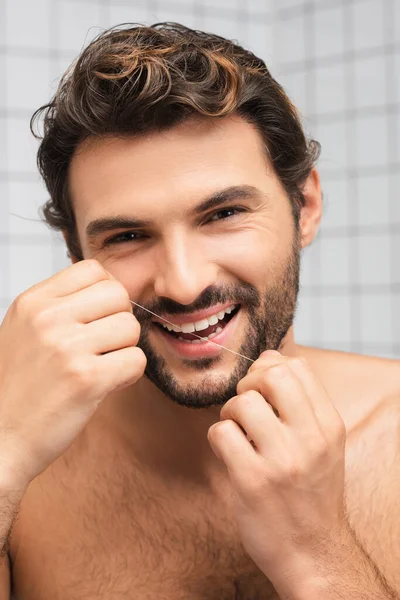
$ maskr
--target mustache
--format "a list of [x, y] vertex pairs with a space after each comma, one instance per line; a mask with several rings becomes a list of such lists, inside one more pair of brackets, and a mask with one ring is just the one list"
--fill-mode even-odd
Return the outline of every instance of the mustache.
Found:
[[[216, 288], [212, 286], [207, 287], [196, 300], [192, 305], [183, 305], [167, 297], [161, 297], [150, 304], [140, 303], [146, 308], [159, 315], [167, 314], [171, 316], [176, 315], [183, 315], [209, 308], [216, 304], [223, 303], [230, 301], [234, 304], [244, 304], [248, 305], [253, 309], [258, 308], [261, 304], [261, 299], [260, 294], [256, 288], [247, 283], [243, 282], [243, 284], [226, 286], [222, 288]], [[149, 321], [153, 318], [147, 312], [139, 307], [133, 307], [133, 312], [139, 321]]]

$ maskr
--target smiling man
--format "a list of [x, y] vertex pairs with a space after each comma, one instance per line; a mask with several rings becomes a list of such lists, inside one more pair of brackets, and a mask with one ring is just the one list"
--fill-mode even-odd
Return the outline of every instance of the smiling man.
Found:
[[37, 158], [50, 195], [43, 212], [49, 225], [63, 232], [73, 265], [23, 293], [11, 306], [0, 329], [0, 364], [2, 493], [0, 531], [3, 542], [2, 597], [8, 599], [11, 587], [17, 600], [73, 599], [257, 600], [398, 599], [400, 551], [397, 501], [400, 490], [398, 459], [400, 379], [399, 362], [303, 347], [294, 342], [293, 323], [298, 293], [301, 250], [314, 240], [321, 218], [321, 190], [315, 164], [320, 146], [306, 139], [295, 108], [259, 58], [223, 38], [172, 24], [109, 30], [89, 45], [63, 78], [55, 98], [44, 108], [45, 130]]

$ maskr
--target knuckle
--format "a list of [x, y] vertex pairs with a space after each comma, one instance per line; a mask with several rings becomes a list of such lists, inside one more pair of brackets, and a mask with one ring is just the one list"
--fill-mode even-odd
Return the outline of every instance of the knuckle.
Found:
[[224, 438], [224, 437], [231, 429], [232, 425], [232, 421], [228, 419], [227, 420], [223, 420], [217, 423], [212, 429], [210, 433], [210, 435], [214, 440], [218, 440]]
[[245, 378], [238, 382], [236, 389], [237, 395], [239, 395], [245, 392], [247, 383], [245, 379]]
[[298, 357], [290, 358], [289, 361], [291, 365], [295, 368], [303, 369], [307, 369], [309, 368], [309, 364], [307, 360], [303, 357]]
[[113, 290], [113, 294], [115, 294], [115, 297], [122, 300], [124, 304], [129, 304], [129, 306], [131, 306], [128, 292], [124, 286], [120, 281], [116, 280], [110, 280], [109, 279], [108, 284]]
[[12, 304], [12, 308], [14, 312], [18, 315], [23, 315], [32, 313], [34, 309], [32, 295], [29, 291], [25, 291], [15, 298]]
[[338, 418], [337, 422], [334, 427], [334, 436], [336, 440], [340, 443], [344, 443], [345, 441], [347, 436], [347, 432], [346, 427], [344, 421], [340, 418]]
[[271, 382], [280, 381], [286, 379], [290, 376], [290, 370], [288, 365], [284, 363], [281, 363], [276, 365], [272, 366], [265, 371], [263, 375], [263, 378], [266, 383]]
[[91, 366], [88, 362], [84, 363], [71, 359], [66, 365], [65, 372], [71, 385], [85, 391], [93, 387], [94, 383], [96, 379], [93, 366]]
[[271, 481], [273, 481], [274, 485], [283, 487], [289, 484], [297, 483], [301, 477], [302, 473], [302, 470], [298, 463], [289, 460], [281, 464], [271, 471], [270, 476]]
[[262, 464], [258, 465], [253, 465], [251, 475], [248, 479], [246, 486], [246, 493], [252, 500], [256, 500], [259, 498], [265, 500], [265, 494], [267, 489], [271, 484], [271, 480], [270, 475]]
[[30, 321], [32, 326], [36, 329], [40, 331], [46, 329], [55, 323], [55, 316], [53, 312], [50, 307], [44, 307], [34, 313], [31, 317]]
[[318, 438], [320, 439], [314, 441], [313, 444], [313, 448], [312, 452], [314, 457], [318, 460], [327, 458], [329, 454], [329, 447], [327, 442], [325, 438]]
[[238, 402], [237, 403], [241, 405], [243, 408], [247, 408], [254, 404], [255, 400], [258, 399], [259, 395], [255, 390], [248, 390], [236, 397], [238, 398]]
[[140, 373], [141, 375], [145, 371], [147, 364], [147, 358], [143, 351], [139, 348], [137, 348], [136, 359], [135, 365], [136, 367], [135, 371]]
[[48, 329], [41, 328], [40, 337], [41, 342], [46, 348], [50, 350], [53, 357], [65, 359], [71, 354], [71, 338], [67, 335], [57, 335], [55, 331]]
[[85, 268], [97, 279], [103, 279], [108, 278], [107, 275], [106, 271], [99, 261], [95, 259], [87, 259], [82, 262], [85, 264]]

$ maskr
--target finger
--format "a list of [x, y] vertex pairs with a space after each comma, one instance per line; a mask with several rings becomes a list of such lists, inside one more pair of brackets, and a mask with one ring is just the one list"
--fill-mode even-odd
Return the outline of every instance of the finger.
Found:
[[277, 351], [271, 350], [262, 352], [258, 359], [254, 361], [248, 370], [248, 374], [252, 373], [252, 372], [261, 368], [278, 364], [287, 360], [286, 356]]
[[231, 420], [223, 420], [210, 427], [207, 434], [207, 438], [213, 450], [219, 458], [223, 461], [230, 472], [240, 473], [241, 472], [246, 473], [250, 467], [255, 456], [255, 450], [247, 439], [245, 434], [237, 423]]
[[283, 448], [284, 440], [281, 422], [277, 418], [274, 413], [271, 406], [260, 393], [252, 389], [232, 398], [225, 404], [221, 410], [220, 418], [224, 420], [229, 419], [234, 421], [243, 429], [248, 440], [252, 440], [257, 451], [266, 457], [270, 455], [271, 451], [279, 453]]
[[95, 358], [97, 368], [100, 376], [108, 393], [120, 388], [126, 387], [137, 382], [143, 374], [146, 367], [147, 361], [146, 357], [142, 350], [136, 346], [122, 349], [99, 356]]
[[136, 346], [140, 336], [140, 325], [132, 313], [125, 312], [120, 312], [84, 325], [81, 330], [81, 340], [79, 347], [89, 354], [101, 354], [131, 346]]
[[43, 291], [56, 298], [65, 296], [86, 288], [100, 281], [114, 279], [114, 278], [97, 260], [91, 259], [81, 261], [70, 266], [55, 274], [51, 277], [34, 285], [31, 291]]
[[[91, 286], [68, 296], [61, 301], [59, 305], [60, 312], [66, 312], [67, 318], [71, 318], [81, 323], [88, 323], [108, 316], [120, 312], [128, 312], [132, 313], [132, 306], [130, 302], [129, 295], [123, 284], [118, 281], [103, 280]], [[60, 319], [64, 318], [64, 314], [60, 314]]]
[[258, 369], [247, 375], [240, 381], [237, 387], [239, 393], [243, 393], [249, 390], [254, 390], [258, 392], [278, 411], [280, 420], [299, 431], [308, 432], [313, 431], [318, 424], [308, 394], [303, 385], [288, 363], [282, 361], [271, 366]]

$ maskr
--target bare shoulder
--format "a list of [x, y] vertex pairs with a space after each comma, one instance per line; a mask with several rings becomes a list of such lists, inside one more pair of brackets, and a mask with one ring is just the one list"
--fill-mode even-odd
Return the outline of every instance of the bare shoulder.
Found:
[[383, 414], [387, 414], [387, 418], [393, 418], [393, 413], [397, 414], [400, 408], [400, 360], [385, 358], [299, 346], [299, 353], [306, 358], [316, 374], [320, 378], [333, 402], [344, 419], [348, 433], [365, 426], [367, 420], [374, 419]]
[[392, 587], [400, 592], [400, 521], [398, 517], [400, 492], [400, 361], [382, 358], [307, 348], [303, 354], [324, 383], [345, 421], [347, 430], [346, 453], [346, 501], [349, 521], [360, 542]]

